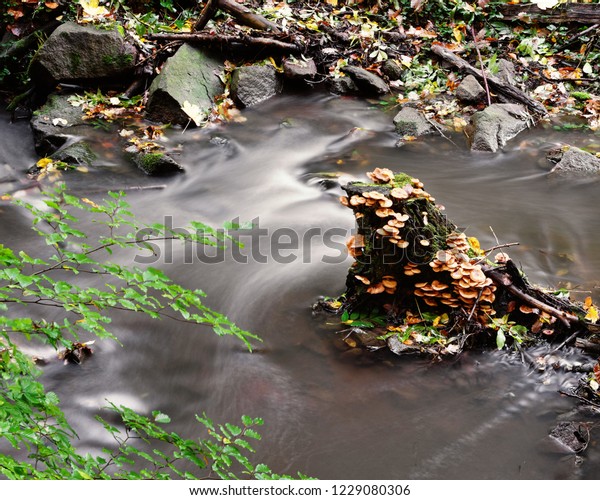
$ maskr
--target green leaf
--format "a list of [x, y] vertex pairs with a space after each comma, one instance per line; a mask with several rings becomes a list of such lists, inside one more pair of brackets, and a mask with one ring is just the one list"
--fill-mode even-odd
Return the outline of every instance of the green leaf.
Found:
[[165, 424], [170, 423], [171, 421], [170, 417], [167, 415], [158, 411], [154, 411], [152, 412], [154, 419], [154, 421], [158, 423]]
[[506, 338], [503, 330], [500, 328], [497, 333], [496, 340], [496, 344], [498, 349], [500, 350], [504, 348], [506, 340]]

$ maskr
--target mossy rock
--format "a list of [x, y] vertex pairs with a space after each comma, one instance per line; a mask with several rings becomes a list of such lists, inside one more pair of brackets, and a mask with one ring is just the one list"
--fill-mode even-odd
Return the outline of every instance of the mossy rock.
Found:
[[183, 167], [167, 154], [164, 152], [142, 152], [137, 150], [135, 146], [131, 146], [125, 150], [125, 151], [130, 160], [147, 175], [152, 176], [166, 176], [180, 173], [184, 171]]

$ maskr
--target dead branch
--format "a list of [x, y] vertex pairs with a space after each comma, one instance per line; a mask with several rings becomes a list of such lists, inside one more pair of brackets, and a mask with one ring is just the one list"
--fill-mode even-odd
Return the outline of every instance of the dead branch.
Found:
[[555, 6], [557, 7], [550, 9], [543, 10], [532, 4], [507, 4], [499, 6], [499, 11], [502, 13], [505, 20], [533, 20], [542, 23], [566, 23], [573, 22], [588, 25], [600, 23], [600, 4], [569, 3]]
[[205, 5], [199, 16], [199, 17], [195, 24], [192, 31], [199, 31], [203, 29], [209, 21], [213, 18], [215, 14], [218, 9], [219, 0], [207, 0]]
[[503, 287], [513, 295], [534, 307], [535, 307], [547, 313], [563, 322], [566, 327], [570, 328], [572, 323], [580, 322], [580, 319], [576, 316], [560, 310], [533, 297], [520, 289], [513, 284], [511, 278], [507, 275], [495, 269], [484, 269], [485, 274], [493, 280], [497, 284]]
[[259, 50], [267, 50], [279, 54], [297, 54], [301, 52], [301, 48], [295, 44], [264, 37], [255, 37], [244, 35], [239, 36], [210, 34], [204, 33], [165, 33], [149, 35], [146, 37], [151, 40], [166, 40], [170, 41], [175, 40], [205, 45], [211, 47], [219, 47], [235, 45], [241, 45], [248, 48]]
[[575, 346], [585, 351], [595, 355], [600, 355], [600, 344], [592, 341], [580, 338], [577, 338], [575, 342]]
[[[543, 105], [542, 105], [514, 86], [498, 78], [488, 74], [486, 77], [487, 81], [492, 89], [510, 99], [521, 103], [536, 113], [542, 115], [546, 115], [547, 113]], [[470, 64], [462, 58], [439, 44], [434, 44], [431, 50], [437, 55], [459, 69], [474, 76], [479, 80], [484, 81], [484, 76], [482, 72]]]
[[244, 25], [255, 29], [277, 33], [281, 32], [280, 27], [276, 24], [259, 15], [254, 13], [248, 8], [240, 4], [234, 0], [218, 0], [218, 8], [226, 12], [236, 19], [237, 22]]

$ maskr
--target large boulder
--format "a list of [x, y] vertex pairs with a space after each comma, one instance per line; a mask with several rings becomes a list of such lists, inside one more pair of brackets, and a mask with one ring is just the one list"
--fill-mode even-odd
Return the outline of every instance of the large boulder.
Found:
[[592, 154], [578, 148], [569, 145], [565, 145], [560, 147], [552, 149], [547, 153], [547, 159], [555, 165], [549, 173], [549, 176], [556, 177], [582, 177], [600, 174], [600, 158]]
[[431, 123], [426, 119], [422, 112], [412, 107], [405, 106], [396, 115], [393, 120], [396, 130], [396, 132], [402, 136], [413, 136], [415, 137], [427, 134], [433, 133], [435, 130]]
[[215, 96], [222, 94], [224, 90], [224, 85], [219, 76], [224, 72], [223, 62], [210, 53], [194, 47], [188, 44], [184, 44], [177, 51], [164, 65], [160, 74], [154, 80], [149, 90], [147, 109], [147, 118], [159, 122], [185, 125], [190, 122], [190, 116], [182, 110], [186, 102], [191, 106], [197, 106], [201, 112], [208, 113], [213, 104]]
[[481, 111], [476, 113], [472, 116], [470, 125], [465, 129], [470, 145], [471, 151], [486, 151], [495, 152], [504, 147], [506, 143], [521, 132], [529, 127], [532, 119], [523, 105], [511, 104], [493, 104]]
[[34, 82], [40, 87], [51, 88], [58, 82], [93, 82], [113, 80], [133, 75], [137, 56], [137, 50], [134, 45], [126, 41], [116, 28], [111, 30], [98, 28], [91, 26], [82, 26], [72, 22], [67, 22], [56, 29], [33, 58], [30, 69], [30, 74]]
[[256, 105], [267, 100], [280, 92], [282, 87], [277, 71], [272, 65], [250, 65], [236, 68], [232, 73], [230, 89], [232, 97], [238, 106], [243, 107], [248, 107]]

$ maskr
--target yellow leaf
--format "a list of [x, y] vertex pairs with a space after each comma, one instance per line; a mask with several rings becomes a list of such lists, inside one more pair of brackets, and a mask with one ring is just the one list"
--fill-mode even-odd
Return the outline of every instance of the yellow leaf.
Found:
[[463, 35], [462, 30], [459, 29], [461, 28], [455, 27], [453, 29], [453, 33], [456, 40], [460, 43], [462, 40]]
[[593, 305], [592, 298], [593, 297], [589, 296], [585, 298], [584, 305], [584, 309], [587, 310]]
[[79, 4], [82, 8], [84, 16], [91, 18], [104, 16], [108, 14], [108, 10], [103, 6], [99, 6], [99, 0], [79, 0]]
[[45, 168], [52, 164], [53, 160], [49, 158], [46, 157], [41, 159], [35, 164], [40, 168]]
[[191, 120], [193, 120], [198, 127], [205, 120], [205, 115], [202, 111], [199, 106], [195, 104], [191, 104], [190, 102], [186, 100], [181, 108], [183, 112], [187, 114]]
[[594, 324], [600, 319], [600, 316], [595, 306], [591, 306], [588, 310], [588, 311], [585, 317], [586, 320]]
[[467, 240], [471, 248], [475, 253], [477, 255], [482, 255], [483, 251], [481, 249], [480, 244], [477, 238], [475, 237], [468, 237]]

